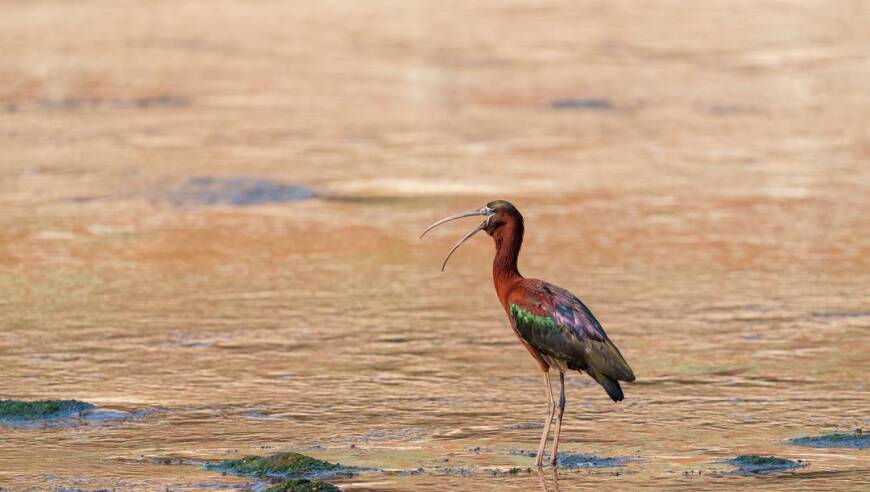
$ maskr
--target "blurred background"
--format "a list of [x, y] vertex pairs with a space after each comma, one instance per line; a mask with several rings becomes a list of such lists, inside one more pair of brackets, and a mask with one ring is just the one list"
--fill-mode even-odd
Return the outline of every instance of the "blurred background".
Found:
[[[527, 229], [520, 270], [571, 289], [591, 307], [639, 376], [617, 406], [586, 376], [571, 376], [561, 450], [620, 461], [620, 465], [564, 470], [561, 487], [735, 487], [853, 489], [868, 480], [870, 458], [865, 451], [792, 447], [786, 439], [870, 425], [867, 380], [870, 319], [870, 5], [860, 1], [541, 2], [517, 1], [450, 3], [414, 0], [350, 2], [9, 1], [0, 7], [0, 398], [77, 398], [130, 417], [67, 427], [0, 427], [0, 485], [11, 488], [215, 489], [251, 487], [251, 480], [204, 471], [196, 462], [288, 449], [379, 471], [338, 482], [344, 488], [365, 490], [528, 489], [540, 486], [537, 475], [503, 470], [531, 464], [545, 406], [536, 366], [514, 338], [491, 286], [491, 240], [477, 236], [439, 273], [441, 258], [473, 223], [442, 227], [420, 242], [424, 226], [448, 214], [507, 198], [525, 214]], [[717, 473], [723, 460], [744, 453], [771, 454], [810, 463], [796, 472], [760, 478]]]

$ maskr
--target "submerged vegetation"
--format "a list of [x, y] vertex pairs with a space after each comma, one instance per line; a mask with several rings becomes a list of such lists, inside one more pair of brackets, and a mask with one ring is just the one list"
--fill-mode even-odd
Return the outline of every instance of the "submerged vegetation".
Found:
[[559, 453], [559, 465], [564, 468], [595, 468], [618, 467], [625, 466], [631, 459], [624, 457], [600, 457], [592, 455], [586, 455], [566, 453]]
[[267, 488], [264, 492], [340, 492], [341, 489], [334, 485], [324, 482], [312, 481], [305, 479], [299, 479], [297, 480], [287, 480], [271, 487]]
[[866, 434], [859, 430], [853, 433], [837, 433], [815, 436], [810, 436], [790, 439], [788, 442], [792, 444], [811, 447], [822, 448], [852, 448], [861, 449], [870, 448], [870, 434]]
[[206, 465], [206, 469], [244, 475], [250, 475], [260, 477], [305, 477], [337, 471], [341, 469], [340, 465], [316, 459], [299, 453], [289, 452], [282, 452], [268, 456], [249, 456], [236, 460], [227, 460], [220, 463]]
[[235, 460], [226, 460], [220, 463], [206, 465], [206, 469], [241, 475], [260, 477], [278, 477], [288, 479], [265, 490], [267, 492], [331, 492], [340, 491], [339, 488], [329, 483], [311, 480], [312, 477], [334, 474], [346, 468], [336, 464], [314, 458], [296, 452], [282, 452], [267, 456], [248, 456]]
[[10, 400], [0, 400], [0, 420], [15, 421], [28, 421], [44, 419], [52, 419], [72, 417], [95, 408], [92, 404], [76, 400], [40, 400], [32, 401]]
[[309, 200], [316, 197], [316, 193], [312, 190], [302, 186], [277, 182], [261, 178], [239, 177], [221, 177], [201, 176], [190, 178], [179, 187], [166, 193], [166, 198], [177, 206], [211, 206], [215, 205], [246, 206]]
[[741, 455], [724, 462], [738, 468], [732, 473], [743, 474], [748, 474], [769, 473], [794, 469], [805, 465], [797, 461], [771, 456], [747, 455]]

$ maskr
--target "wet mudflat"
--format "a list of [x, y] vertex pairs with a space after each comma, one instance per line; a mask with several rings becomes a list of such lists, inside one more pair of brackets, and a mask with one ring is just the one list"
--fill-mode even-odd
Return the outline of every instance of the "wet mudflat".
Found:
[[[526, 216], [527, 238], [520, 261], [521, 272], [568, 287], [587, 302], [639, 376], [616, 405], [588, 377], [569, 376], [559, 488], [745, 488], [854, 490], [870, 480], [870, 456], [857, 429], [870, 429], [867, 356], [870, 346], [870, 142], [864, 119], [870, 110], [867, 11], [860, 3], [659, 4], [651, 12], [601, 4], [504, 2], [445, 10], [438, 2], [298, 6], [268, 2], [249, 4], [42, 2], [0, 6], [0, 235], [0, 400], [80, 400], [110, 418], [78, 418], [39, 425], [0, 425], [0, 487], [20, 489], [208, 490], [259, 487], [268, 479], [208, 469], [221, 461], [293, 451], [355, 470], [326, 480], [348, 490], [555, 489], [554, 475], [529, 471], [546, 408], [536, 367], [513, 337], [491, 287], [489, 238], [474, 238], [439, 272], [442, 255], [473, 223], [440, 228], [423, 242], [415, 238], [433, 219], [498, 198], [510, 199]], [[759, 474], [741, 467], [785, 465]]]

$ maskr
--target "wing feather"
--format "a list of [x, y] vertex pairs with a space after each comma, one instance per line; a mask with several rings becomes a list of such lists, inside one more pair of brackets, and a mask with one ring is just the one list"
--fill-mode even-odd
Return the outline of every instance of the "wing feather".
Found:
[[618, 349], [608, 337], [602, 326], [587, 307], [575, 296], [568, 291], [540, 281], [534, 281], [526, 285], [522, 297], [511, 300], [510, 309], [511, 317], [521, 337], [534, 348], [546, 355], [564, 360], [569, 368], [602, 374], [613, 379], [630, 382], [635, 380], [633, 372]]

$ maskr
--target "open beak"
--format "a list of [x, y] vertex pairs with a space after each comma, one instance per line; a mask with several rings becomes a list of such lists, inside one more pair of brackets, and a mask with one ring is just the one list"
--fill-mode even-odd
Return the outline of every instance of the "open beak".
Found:
[[481, 208], [457, 214], [440, 220], [428, 227], [420, 236], [420, 239], [431, 230], [440, 225], [450, 221], [462, 218], [474, 216], [483, 216], [487, 218], [467, 234], [458, 242], [454, 245], [442, 264], [441, 271], [444, 271], [447, 262], [454, 252], [467, 240], [475, 234], [485, 228], [493, 214], [493, 210], [486, 207]]

